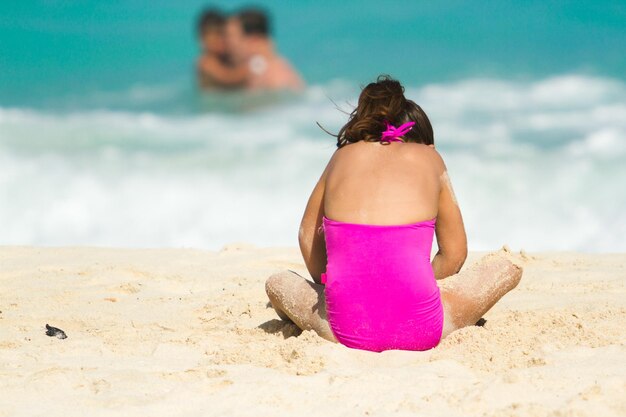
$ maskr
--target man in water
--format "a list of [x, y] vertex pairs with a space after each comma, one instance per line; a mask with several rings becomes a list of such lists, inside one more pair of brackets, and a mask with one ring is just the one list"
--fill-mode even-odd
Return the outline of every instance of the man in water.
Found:
[[304, 87], [303, 81], [287, 60], [277, 53], [270, 35], [269, 19], [263, 11], [250, 8], [241, 11], [228, 19], [225, 26], [225, 35], [227, 50], [231, 53], [232, 65], [228, 66], [217, 62], [211, 62], [208, 69], [217, 83], [223, 86], [242, 87], [251, 90], [287, 90], [298, 91]]
[[198, 85], [203, 89], [212, 89], [222, 87], [237, 87], [243, 85], [243, 80], [240, 79], [238, 83], [227, 84], [220, 82], [213, 69], [217, 66], [225, 71], [235, 71], [235, 67], [231, 55], [227, 49], [225, 34], [226, 17], [217, 9], [207, 9], [200, 15], [197, 28], [199, 41], [202, 49], [202, 54], [198, 59], [196, 64]]

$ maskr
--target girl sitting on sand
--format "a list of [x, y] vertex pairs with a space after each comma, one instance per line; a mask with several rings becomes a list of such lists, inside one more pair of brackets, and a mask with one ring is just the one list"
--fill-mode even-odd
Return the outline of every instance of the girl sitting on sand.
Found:
[[[505, 294], [517, 285], [522, 275], [521, 268], [512, 264], [503, 253], [489, 254], [469, 269], [459, 273], [467, 254], [466, 236], [461, 215], [442, 158], [434, 147], [433, 130], [428, 118], [419, 105], [405, 98], [403, 85], [387, 76], [381, 76], [362, 90], [357, 107], [337, 136], [337, 147], [309, 199], [301, 224], [299, 242], [306, 266], [314, 282], [288, 271], [271, 276], [266, 283], [266, 290], [272, 305], [281, 318], [292, 321], [302, 330], [314, 330], [322, 337], [352, 348], [376, 351], [395, 349], [412, 350], [431, 349], [454, 330], [474, 324]], [[438, 250], [431, 263], [430, 254], [434, 233], [437, 239]]]

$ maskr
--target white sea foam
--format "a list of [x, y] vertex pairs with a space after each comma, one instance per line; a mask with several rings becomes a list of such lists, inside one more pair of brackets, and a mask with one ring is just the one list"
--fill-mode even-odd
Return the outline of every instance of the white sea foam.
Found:
[[[261, 245], [296, 245], [298, 224], [310, 191], [335, 148], [334, 141], [315, 125], [316, 120], [335, 132], [347, 117], [335, 109], [328, 96], [339, 103], [356, 102], [357, 89], [342, 83], [311, 87], [303, 100], [245, 113], [207, 113], [117, 110], [114, 104], [125, 101], [124, 94], [97, 95], [97, 106], [87, 110], [47, 110], [0, 108], [0, 244], [79, 245], [204, 247], [214, 249], [233, 241], [246, 241]], [[406, 93], [422, 105], [433, 121], [437, 146], [446, 161], [466, 223], [471, 250], [494, 249], [505, 243], [528, 250], [626, 251], [626, 196], [622, 185], [626, 178], [626, 85], [616, 80], [579, 76], [564, 76], [537, 81], [473, 80], [408, 88]], [[145, 88], [128, 90], [128, 100], [132, 103], [170, 99], [182, 95], [165, 86], [152, 92]]]

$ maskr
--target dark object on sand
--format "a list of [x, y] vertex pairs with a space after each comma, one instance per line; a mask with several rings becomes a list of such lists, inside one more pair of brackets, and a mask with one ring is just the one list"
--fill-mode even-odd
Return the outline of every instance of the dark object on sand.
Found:
[[55, 337], [59, 339], [65, 339], [68, 337], [67, 336], [64, 331], [58, 328], [50, 326], [46, 323], [46, 335], [51, 337]]

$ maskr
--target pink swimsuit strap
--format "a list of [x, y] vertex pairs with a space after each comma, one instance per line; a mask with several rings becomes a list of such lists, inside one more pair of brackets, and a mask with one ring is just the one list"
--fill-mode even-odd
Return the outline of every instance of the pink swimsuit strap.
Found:
[[329, 218], [324, 215], [323, 218], [323, 223], [330, 223], [346, 225], [349, 227], [359, 227], [382, 228], [389, 228], [387, 229], [397, 228], [414, 227], [422, 225], [423, 226], [435, 226], [437, 217], [430, 219], [420, 221], [411, 223], [403, 224], [381, 225], [346, 222], [335, 220]]
[[415, 124], [415, 122], [408, 122], [403, 124], [398, 127], [393, 126], [387, 121], [385, 121], [386, 130], [382, 132], [381, 139], [380, 141], [384, 143], [397, 142], [403, 142], [400, 138], [408, 133], [412, 128]]

